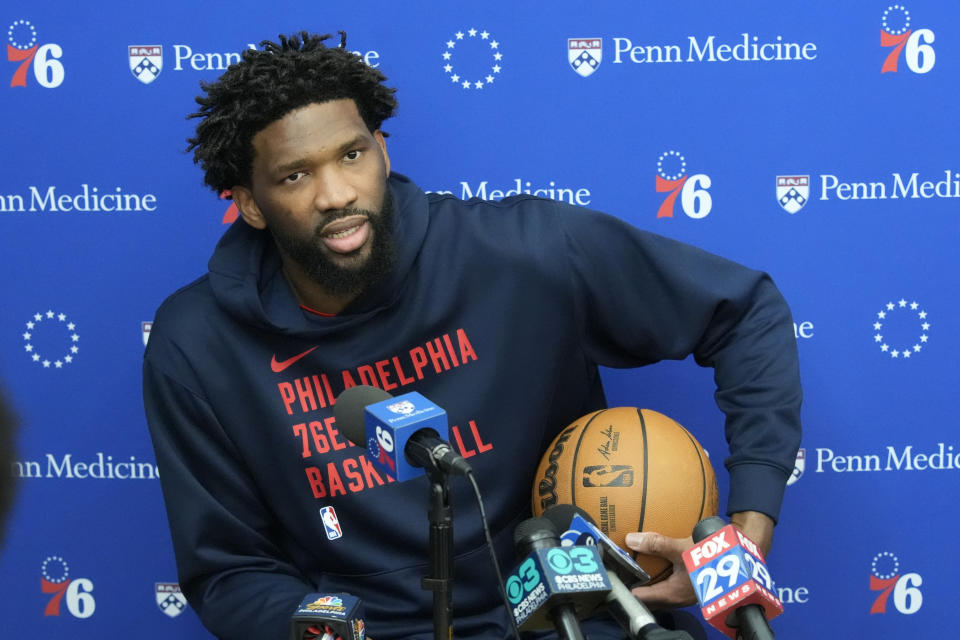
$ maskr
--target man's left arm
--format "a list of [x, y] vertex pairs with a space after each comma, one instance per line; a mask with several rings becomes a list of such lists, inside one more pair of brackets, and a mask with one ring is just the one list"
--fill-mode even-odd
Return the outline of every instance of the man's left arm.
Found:
[[[731, 480], [726, 514], [765, 551], [769, 551], [784, 492], [799, 446], [801, 393], [797, 350], [789, 308], [769, 276], [682, 243], [634, 229], [621, 221], [604, 216], [582, 218], [573, 213], [563, 218], [578, 310], [583, 318], [583, 342], [591, 358], [599, 364], [616, 367], [640, 366], [664, 359], [682, 359], [692, 354], [698, 364], [714, 368], [715, 401], [726, 417], [725, 434], [730, 453], [724, 461]], [[636, 550], [661, 555], [680, 562], [670, 581], [678, 588], [685, 584], [686, 596], [672, 593], [667, 581], [646, 589], [666, 606], [692, 603], [693, 594], [679, 555], [693, 540], [667, 538], [657, 534], [629, 535], [627, 544]]]

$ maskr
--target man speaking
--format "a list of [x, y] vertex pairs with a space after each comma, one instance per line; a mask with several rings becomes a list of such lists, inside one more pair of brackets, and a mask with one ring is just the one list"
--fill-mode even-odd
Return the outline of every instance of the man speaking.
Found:
[[[513, 563], [512, 533], [529, 514], [529, 492], [536, 464], [559, 428], [606, 404], [597, 367], [634, 367], [693, 355], [700, 365], [714, 367], [718, 405], [727, 415], [729, 512], [750, 537], [767, 546], [800, 439], [798, 362], [790, 312], [768, 276], [696, 249], [634, 228], [611, 216], [525, 195], [492, 202], [426, 193], [392, 168], [382, 124], [395, 112], [396, 100], [383, 75], [328, 38], [302, 34], [249, 50], [197, 99], [199, 123], [189, 145], [212, 190], [231, 192], [242, 216], [217, 243], [205, 275], [171, 295], [157, 311], [144, 363], [145, 406], [157, 458], [183, 592], [208, 628], [221, 638], [277, 640], [288, 633], [291, 614], [307, 593], [349, 593], [364, 600], [368, 634], [378, 640], [431, 638], [431, 595], [420, 586], [427, 562], [426, 479], [397, 482], [374, 468], [366, 450], [349, 444], [333, 420], [333, 400], [346, 388], [365, 383], [395, 394], [418, 391], [448, 411], [452, 443], [469, 459], [483, 495], [498, 557], [505, 568]], [[488, 558], [472, 494], [463, 482], [453, 482], [455, 579], [453, 604], [455, 637], [503, 640], [510, 626]], [[694, 595], [683, 574], [655, 594], [662, 605], [690, 604]], [[593, 639], [624, 637], [612, 621], [595, 621], [583, 627]], [[449, 162], [439, 141], [426, 141], [441, 162]]]

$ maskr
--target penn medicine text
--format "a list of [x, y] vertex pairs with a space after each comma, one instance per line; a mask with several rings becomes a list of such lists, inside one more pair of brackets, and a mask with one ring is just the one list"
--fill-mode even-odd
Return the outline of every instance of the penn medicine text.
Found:
[[955, 452], [953, 446], [939, 443], [933, 452], [915, 452], [913, 445], [908, 445], [899, 451], [893, 446], [886, 447], [886, 454], [842, 455], [835, 453], [831, 448], [817, 448], [817, 473], [828, 471], [840, 473], [845, 472], [915, 471], [936, 470], [960, 470], [960, 453]]
[[914, 172], [905, 178], [901, 173], [892, 173], [889, 183], [880, 181], [862, 182], [841, 180], [834, 174], [821, 174], [820, 200], [829, 200], [833, 198], [840, 200], [915, 199], [948, 198], [960, 198], [960, 173], [948, 169], [943, 172], [944, 177], [940, 180], [921, 180], [919, 172]]
[[688, 36], [686, 57], [681, 46], [673, 44], [635, 45], [629, 37], [614, 37], [614, 64], [622, 63], [627, 59], [633, 63], [732, 62], [812, 61], [817, 58], [817, 45], [812, 42], [802, 43], [784, 42], [782, 36], [777, 36], [774, 42], [761, 42], [759, 36], [752, 36], [748, 33], [741, 33], [741, 40], [734, 44], [722, 43], [717, 45], [716, 36], [712, 35], [701, 41], [694, 36]]

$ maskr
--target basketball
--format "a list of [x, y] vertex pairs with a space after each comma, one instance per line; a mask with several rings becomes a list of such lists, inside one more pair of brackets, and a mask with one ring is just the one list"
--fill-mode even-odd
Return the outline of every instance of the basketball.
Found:
[[[706, 453], [697, 440], [679, 423], [654, 410], [620, 407], [597, 411], [584, 416], [564, 428], [547, 449], [536, 472], [532, 495], [532, 512], [537, 516], [553, 504], [572, 504], [589, 513], [601, 530], [626, 551], [625, 536], [630, 532], [651, 531], [675, 538], [689, 538], [695, 525], [705, 517], [717, 515], [718, 495], [714, 470]], [[672, 563], [661, 557], [633, 553], [635, 560], [650, 574], [652, 583], [666, 578], [672, 571]]]

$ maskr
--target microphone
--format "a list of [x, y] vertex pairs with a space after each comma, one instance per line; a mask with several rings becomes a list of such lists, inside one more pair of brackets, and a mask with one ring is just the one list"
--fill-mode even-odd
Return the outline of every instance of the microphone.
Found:
[[547, 508], [543, 513], [543, 517], [551, 521], [558, 530], [564, 530], [561, 540], [564, 545], [583, 544], [593, 544], [598, 547], [612, 587], [605, 600], [607, 611], [627, 633], [630, 640], [693, 640], [687, 632], [680, 630], [667, 630], [660, 626], [646, 606], [633, 595], [629, 588], [649, 582], [650, 577], [631, 557], [596, 526], [589, 514], [574, 505], [558, 504]]
[[338, 428], [350, 441], [360, 446], [365, 442], [374, 466], [401, 482], [424, 475], [425, 470], [465, 475], [472, 472], [470, 465], [454, 451], [446, 440], [449, 436], [446, 411], [415, 391], [395, 397], [376, 387], [360, 385], [344, 390], [336, 399], [334, 413]]
[[363, 640], [365, 636], [365, 624], [363, 620], [363, 606], [359, 598], [346, 593], [324, 594], [313, 593], [306, 595], [293, 614], [291, 640]]
[[527, 556], [506, 580], [505, 589], [517, 627], [521, 630], [556, 628], [560, 640], [585, 640], [577, 620], [594, 609], [609, 591], [611, 586], [595, 547], [587, 546], [561, 547], [556, 527], [546, 518], [529, 518], [518, 525], [514, 533], [514, 541], [520, 557]]
[[783, 612], [783, 606], [773, 591], [774, 585], [759, 548], [733, 525], [718, 517], [709, 517], [697, 524], [693, 531], [694, 546], [683, 552], [683, 559], [701, 606], [701, 611], [706, 621], [729, 637], [747, 640], [771, 640], [775, 637], [767, 621]]

